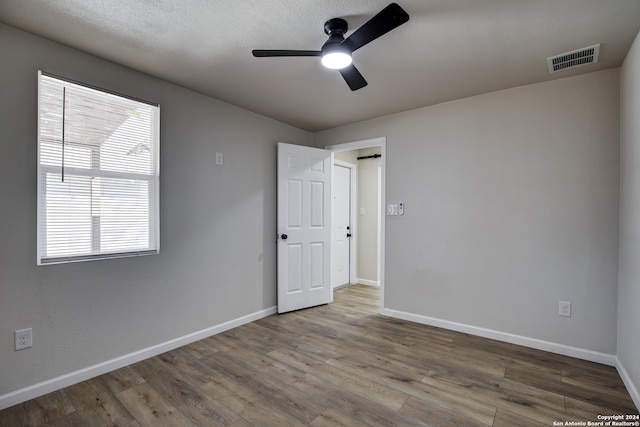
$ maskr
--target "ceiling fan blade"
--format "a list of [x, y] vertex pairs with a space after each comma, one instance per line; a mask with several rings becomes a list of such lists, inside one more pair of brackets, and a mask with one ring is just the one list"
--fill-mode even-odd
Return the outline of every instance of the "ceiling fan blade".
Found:
[[254, 57], [310, 57], [321, 56], [322, 51], [302, 50], [253, 50], [252, 53]]
[[353, 64], [338, 70], [352, 91], [355, 91], [364, 87], [368, 84], [362, 75], [356, 68]]
[[364, 24], [346, 39], [342, 44], [352, 51], [352, 52], [405, 23], [409, 20], [409, 16], [397, 3], [391, 3], [380, 12]]

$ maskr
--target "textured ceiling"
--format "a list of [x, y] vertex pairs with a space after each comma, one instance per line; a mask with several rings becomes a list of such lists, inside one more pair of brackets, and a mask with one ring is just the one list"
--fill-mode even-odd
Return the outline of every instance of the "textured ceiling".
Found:
[[[640, 0], [397, 0], [410, 16], [410, 21], [354, 53], [354, 63], [370, 84], [359, 91], [351, 92], [338, 72], [324, 69], [317, 58], [253, 58], [251, 49], [299, 49], [318, 50], [326, 40], [322, 25], [330, 18], [341, 17], [348, 21], [350, 29], [347, 36], [388, 4], [387, 0], [0, 0], [0, 22], [34, 33], [304, 129], [314, 131], [491, 91], [620, 66], [640, 27]], [[599, 63], [549, 75], [546, 57], [597, 44], [602, 44]]]

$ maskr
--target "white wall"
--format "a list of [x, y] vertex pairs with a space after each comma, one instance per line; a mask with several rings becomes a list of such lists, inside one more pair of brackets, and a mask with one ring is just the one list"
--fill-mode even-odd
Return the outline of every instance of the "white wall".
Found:
[[[262, 312], [276, 305], [276, 228], [276, 142], [281, 141], [306, 145], [313, 143], [311, 134], [49, 41], [0, 25], [0, 213], [0, 408], [9, 401], [6, 397], [31, 386], [182, 337], [248, 315]], [[161, 104], [161, 255], [38, 267], [36, 258], [37, 69]], [[33, 327], [33, 348], [15, 352], [13, 346], [13, 330]], [[224, 154], [224, 166], [215, 166], [215, 152]]]
[[[406, 215], [386, 218], [385, 306], [389, 313], [463, 329], [469, 325], [474, 332], [491, 331], [504, 338], [561, 351], [611, 363], [616, 350], [618, 243], [619, 110], [618, 69], [595, 73], [491, 93], [319, 132], [314, 137], [315, 145], [324, 146], [377, 137], [387, 137], [387, 200], [406, 202]], [[572, 318], [558, 317], [558, 300], [572, 301]]]
[[336, 152], [334, 154], [334, 159], [357, 165], [357, 162], [358, 150], [350, 150], [346, 151], [342, 151]]
[[635, 400], [636, 405], [640, 408], [640, 250], [640, 35], [638, 35], [621, 69], [620, 80], [621, 110], [621, 184], [619, 277], [618, 316], [618, 359], [627, 376], [627, 386]]

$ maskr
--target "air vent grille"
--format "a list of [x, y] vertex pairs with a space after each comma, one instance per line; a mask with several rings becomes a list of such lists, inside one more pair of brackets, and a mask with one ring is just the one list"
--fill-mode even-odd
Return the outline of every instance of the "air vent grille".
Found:
[[598, 60], [600, 44], [598, 44], [593, 46], [565, 53], [555, 56], [547, 58], [547, 62], [550, 74], [560, 71], [597, 62]]

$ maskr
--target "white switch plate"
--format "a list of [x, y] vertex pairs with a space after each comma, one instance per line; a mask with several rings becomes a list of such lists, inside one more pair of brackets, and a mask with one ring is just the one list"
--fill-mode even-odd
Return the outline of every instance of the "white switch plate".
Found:
[[559, 301], [559, 316], [570, 317], [571, 315], [571, 302], [563, 301]]
[[216, 152], [216, 165], [223, 165], [223, 154], [218, 152]]
[[398, 215], [398, 204], [388, 204], [387, 207], [387, 215], [394, 216]]

